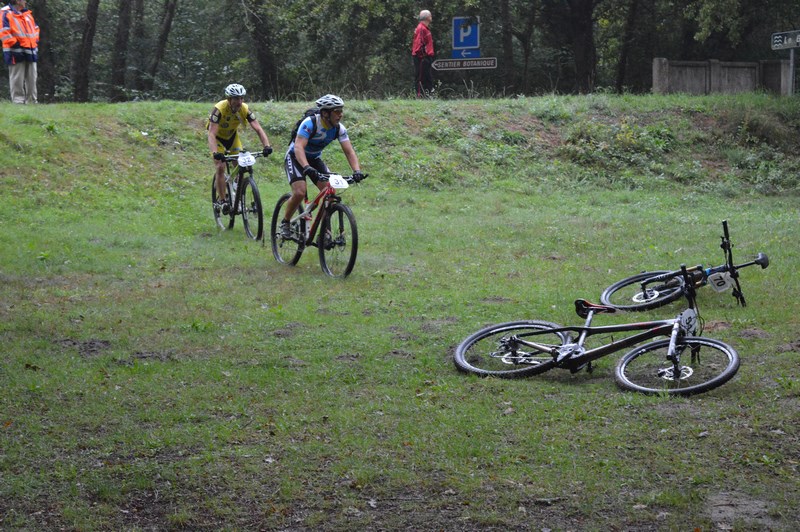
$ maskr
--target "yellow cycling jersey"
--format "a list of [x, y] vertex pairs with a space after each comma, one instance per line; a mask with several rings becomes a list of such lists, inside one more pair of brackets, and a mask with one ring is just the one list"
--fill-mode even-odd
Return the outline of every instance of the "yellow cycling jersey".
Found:
[[246, 104], [242, 103], [240, 109], [235, 113], [231, 110], [229, 102], [225, 99], [217, 103], [211, 113], [206, 123], [206, 128], [208, 128], [210, 123], [217, 123], [219, 126], [217, 133], [217, 138], [227, 140], [232, 138], [236, 133], [239, 127], [256, 120], [255, 115], [251, 112]]

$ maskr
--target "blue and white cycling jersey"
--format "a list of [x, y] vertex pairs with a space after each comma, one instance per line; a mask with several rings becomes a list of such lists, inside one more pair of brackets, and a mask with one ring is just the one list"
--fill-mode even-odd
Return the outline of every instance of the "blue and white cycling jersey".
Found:
[[[339, 123], [339, 131], [338, 140], [336, 137], [336, 126], [326, 130], [323, 126], [323, 121], [320, 114], [305, 118], [298, 128], [297, 135], [309, 139], [305, 149], [305, 154], [307, 159], [315, 159], [320, 157], [323, 150], [326, 146], [335, 140], [337, 140], [341, 143], [349, 140], [346, 128], [343, 124]], [[316, 131], [313, 138], [309, 137], [314, 128], [312, 120], [318, 119]], [[288, 148], [288, 152], [294, 155], [294, 139]]]

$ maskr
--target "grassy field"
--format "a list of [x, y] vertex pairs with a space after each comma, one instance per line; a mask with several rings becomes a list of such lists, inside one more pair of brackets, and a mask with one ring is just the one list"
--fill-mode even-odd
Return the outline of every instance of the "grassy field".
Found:
[[[246, 239], [240, 223], [231, 231], [216, 231], [210, 205], [211, 165], [201, 124], [211, 105], [174, 102], [0, 107], [0, 251], [0, 529], [537, 530], [794, 529], [800, 520], [800, 417], [800, 245], [800, 102], [757, 95], [730, 97], [594, 96], [481, 101], [357, 101], [348, 104], [344, 119], [369, 179], [344, 193], [357, 218], [361, 243], [354, 273], [344, 281], [324, 277], [313, 249], [293, 269], [274, 262], [268, 247]], [[578, 324], [572, 303], [579, 296], [596, 301], [605, 285], [642, 270], [721, 262], [719, 238], [721, 220], [729, 219], [736, 257], [743, 260], [761, 250], [773, 261], [768, 270], [749, 268], [741, 273], [748, 306], [742, 309], [728, 293], [701, 292], [699, 300], [707, 335], [735, 346], [743, 359], [735, 380], [710, 393], [687, 399], [643, 396], [620, 391], [612, 380], [616, 355], [601, 360], [592, 374], [558, 372], [521, 381], [481, 380], [455, 371], [451, 351], [465, 336], [490, 323], [526, 318]], [[281, 147], [305, 103], [255, 102], [254, 108], [276, 147]], [[267, 215], [287, 187], [279, 155], [255, 166]], [[681, 309], [677, 304], [642, 314], [602, 316], [596, 324], [671, 316]], [[341, 151], [332, 145], [326, 159], [335, 170], [347, 171]]]

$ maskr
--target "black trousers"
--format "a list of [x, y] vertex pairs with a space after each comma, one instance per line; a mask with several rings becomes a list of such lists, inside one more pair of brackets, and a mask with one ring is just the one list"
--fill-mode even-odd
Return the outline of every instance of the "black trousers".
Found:
[[432, 66], [432, 58], [428, 57], [421, 58], [413, 55], [414, 72], [415, 76], [414, 91], [418, 98], [419, 97], [428, 96], [433, 89]]

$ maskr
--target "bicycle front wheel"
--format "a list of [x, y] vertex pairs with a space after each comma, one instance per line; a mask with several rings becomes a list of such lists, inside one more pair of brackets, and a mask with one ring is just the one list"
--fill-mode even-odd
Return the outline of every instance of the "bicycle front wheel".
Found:
[[457, 346], [454, 356], [454, 363], [459, 370], [484, 377], [491, 376], [503, 378], [518, 378], [540, 374], [555, 367], [555, 357], [550, 353], [520, 343], [518, 337], [526, 333], [542, 332], [532, 336], [523, 336], [522, 339], [556, 348], [571, 342], [570, 334], [566, 332], [546, 332], [561, 327], [557, 324], [539, 320], [528, 320], [496, 324], [483, 329], [469, 336]]
[[332, 204], [326, 214], [317, 237], [321, 269], [328, 275], [335, 277], [345, 277], [350, 274], [355, 264], [358, 248], [358, 235], [355, 217], [350, 208], [342, 204]]
[[681, 297], [684, 283], [683, 277], [677, 276], [662, 282], [648, 284], [643, 292], [641, 283], [647, 279], [661, 274], [668, 273], [667, 271], [651, 271], [641, 273], [627, 278], [611, 285], [602, 292], [600, 299], [604, 305], [627, 311], [641, 311], [656, 308], [674, 301]]
[[226, 187], [229, 209], [229, 213], [225, 215], [217, 203], [218, 197], [215, 182], [215, 176], [212, 176], [211, 190], [212, 208], [215, 222], [220, 229], [232, 229], [235, 221], [235, 209], [229, 208], [232, 201], [232, 191], [230, 183], [226, 183]]
[[677, 364], [667, 358], [670, 340], [663, 340], [647, 343], [626, 354], [619, 362], [615, 371], [615, 379], [621, 388], [648, 394], [662, 394], [688, 396], [712, 390], [730, 380], [737, 372], [740, 364], [738, 354], [734, 348], [718, 340], [698, 337], [685, 337], [677, 340], [676, 351], [679, 357]]
[[[291, 227], [291, 236], [285, 238], [281, 232], [280, 223], [282, 219], [283, 221], [286, 202], [290, 199], [291, 195], [287, 193], [280, 197], [276, 205], [271, 219], [270, 237], [271, 247], [274, 258], [280, 263], [290, 265], [295, 265], [299, 260], [304, 249], [304, 241], [305, 230], [304, 223], [294, 222]], [[297, 213], [301, 213], [302, 209], [298, 206]]]
[[263, 214], [261, 200], [259, 191], [255, 181], [252, 177], [249, 177], [242, 182], [242, 190], [240, 191], [243, 223], [246, 234], [252, 239], [259, 240], [263, 237]]

